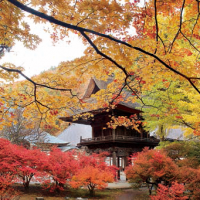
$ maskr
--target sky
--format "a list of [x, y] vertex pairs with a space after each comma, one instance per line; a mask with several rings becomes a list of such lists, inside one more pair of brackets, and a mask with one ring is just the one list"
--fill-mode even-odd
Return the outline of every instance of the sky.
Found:
[[[35, 24], [31, 19], [27, 18], [27, 22], [29, 23], [32, 33], [39, 35], [42, 41], [35, 50], [30, 50], [24, 47], [22, 43], [16, 41], [16, 45], [10, 50], [12, 51], [7, 53], [0, 61], [0, 65], [6, 62], [9, 62], [17, 66], [21, 66], [25, 69], [24, 74], [30, 77], [36, 75], [45, 70], [58, 66], [61, 61], [69, 61], [79, 57], [83, 56], [83, 53], [86, 48], [78, 37], [78, 36], [74, 34], [70, 36], [69, 40], [72, 42], [69, 44], [65, 41], [61, 41], [54, 45], [53, 45], [49, 34], [44, 31], [44, 28], [50, 28], [45, 24]], [[144, 4], [144, 0], [141, 0], [140, 3], [142, 5]], [[130, 31], [135, 34], [135, 30], [131, 29]], [[23, 80], [22, 76], [19, 80]]]
[[42, 40], [42, 41], [35, 50], [30, 50], [25, 48], [21, 42], [16, 42], [16, 44], [11, 50], [11, 52], [6, 53], [4, 57], [0, 61], [1, 66], [4, 62], [9, 62], [22, 67], [25, 69], [24, 74], [30, 77], [39, 73], [52, 67], [58, 66], [61, 61], [65, 61], [72, 60], [83, 55], [83, 53], [86, 47], [85, 47], [80, 39], [75, 34], [71, 34], [69, 39], [71, 42], [69, 45], [66, 41], [61, 41], [54, 45], [53, 44], [49, 34], [43, 31], [44, 25], [40, 24], [34, 25], [36, 24], [31, 23], [31, 32], [38, 35]]

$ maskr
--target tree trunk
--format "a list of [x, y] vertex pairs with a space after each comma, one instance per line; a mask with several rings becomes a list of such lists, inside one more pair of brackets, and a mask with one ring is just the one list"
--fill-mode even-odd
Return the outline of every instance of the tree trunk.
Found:
[[90, 189], [89, 188], [90, 196], [94, 196], [95, 195], [94, 188]]
[[59, 183], [60, 182], [56, 181], [56, 186], [55, 191], [58, 195], [60, 192], [60, 190]]
[[95, 194], [95, 190], [94, 192], [95, 186], [88, 185], [88, 189], [89, 189], [90, 196], [94, 196]]
[[29, 185], [30, 181], [27, 181], [23, 183], [25, 191], [29, 191]]
[[152, 193], [153, 185], [157, 185], [156, 186], [158, 185], [154, 182], [150, 182], [150, 180], [148, 179], [146, 179], [146, 183], [148, 184], [149, 194], [150, 196]]
[[34, 175], [35, 174], [31, 174], [30, 177], [26, 176], [23, 178], [23, 183], [25, 191], [28, 191], [29, 189], [30, 182], [32, 178]]

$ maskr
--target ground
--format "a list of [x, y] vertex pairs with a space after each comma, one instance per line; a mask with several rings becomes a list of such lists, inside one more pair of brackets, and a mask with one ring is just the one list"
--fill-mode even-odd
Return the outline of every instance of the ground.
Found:
[[90, 197], [87, 190], [79, 189], [80, 190], [67, 189], [59, 194], [51, 193], [50, 192], [46, 190], [42, 190], [41, 186], [35, 185], [31, 185], [29, 191], [30, 192], [24, 192], [23, 187], [19, 186], [14, 186], [16, 187], [14, 188], [19, 190], [21, 194], [19, 200], [35, 200], [37, 196], [38, 197], [44, 197], [45, 200], [53, 200], [76, 199], [79, 197], [85, 198], [89, 200], [96, 199], [117, 200], [125, 200], [123, 199], [130, 200], [132, 199], [137, 200], [144, 200], [148, 199], [148, 195], [147, 190], [143, 189], [142, 190], [130, 189], [118, 189], [120, 188], [114, 189], [106, 189], [102, 191], [97, 190], [95, 194], [95, 197]]

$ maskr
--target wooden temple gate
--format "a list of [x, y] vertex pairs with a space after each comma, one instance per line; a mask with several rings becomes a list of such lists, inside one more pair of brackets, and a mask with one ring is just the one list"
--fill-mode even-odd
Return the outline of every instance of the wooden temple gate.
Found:
[[[107, 123], [110, 122], [112, 116], [118, 117], [119, 116], [124, 116], [129, 117], [134, 114], [140, 119], [141, 119], [140, 115], [141, 111], [137, 109], [135, 104], [128, 102], [121, 102], [116, 105], [114, 109], [105, 109], [91, 110], [87, 111], [94, 117], [86, 119], [80, 116], [74, 120], [73, 116], [59, 118], [67, 122], [77, 123], [86, 125], [90, 125], [92, 128], [92, 138], [80, 138], [80, 142], [77, 146], [83, 148], [89, 153], [99, 153], [104, 151], [109, 152], [110, 156], [110, 163], [118, 167], [122, 170], [128, 165], [128, 159], [131, 154], [139, 152], [145, 147], [153, 148], [159, 144], [159, 140], [149, 136], [147, 132], [143, 130], [143, 128], [140, 124], [138, 131], [129, 127], [118, 126], [115, 130], [107, 127]], [[90, 83], [86, 92], [85, 93], [84, 98], [90, 98], [91, 94], [95, 93], [102, 88], [100, 82], [95, 79], [91, 79]], [[118, 178], [120, 178], [120, 169], [118, 172]], [[107, 83], [101, 84], [105, 87]]]

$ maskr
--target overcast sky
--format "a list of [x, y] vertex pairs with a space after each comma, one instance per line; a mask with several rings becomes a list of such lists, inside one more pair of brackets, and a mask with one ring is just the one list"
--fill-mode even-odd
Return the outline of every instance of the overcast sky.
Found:
[[55, 45], [52, 44], [52, 39], [51, 41], [50, 35], [43, 30], [44, 25], [39, 24], [35, 25], [36, 24], [31, 24], [32, 29], [32, 33], [39, 35], [39, 37], [43, 40], [38, 47], [34, 50], [30, 50], [24, 47], [22, 43], [18, 42], [16, 44], [11, 50], [12, 51], [8, 53], [0, 60], [0, 64], [7, 62], [13, 63], [17, 66], [21, 66], [25, 68], [25, 74], [30, 77], [34, 75], [38, 74], [42, 71], [46, 70], [53, 66], [58, 66], [58, 64], [62, 61], [72, 60], [83, 55], [83, 51], [84, 51], [86, 47], [82, 44], [82, 40], [78, 39], [77, 35], [71, 35], [70, 39], [68, 39], [72, 42], [69, 44], [65, 41], [61, 41]]
[[[28, 23], [32, 31], [31, 32], [38, 35], [43, 40], [38, 47], [34, 50], [30, 50], [24, 47], [22, 43], [18, 42], [16, 44], [12, 49], [11, 52], [7, 53], [0, 61], [0, 65], [6, 62], [9, 62], [22, 67], [25, 69], [25, 74], [30, 77], [39, 73], [52, 67], [58, 66], [61, 61], [68, 61], [82, 56], [84, 51], [86, 48], [82, 43], [82, 42], [75, 34], [70, 36], [69, 40], [72, 42], [69, 44], [65, 41], [61, 41], [55, 45], [53, 45], [49, 34], [44, 31], [44, 25], [46, 29], [48, 25], [38, 24], [34, 24], [31, 20], [27, 18]], [[136, 30], [132, 27], [129, 32], [134, 35]], [[145, 0], [140, 0], [140, 6], [143, 5]]]

